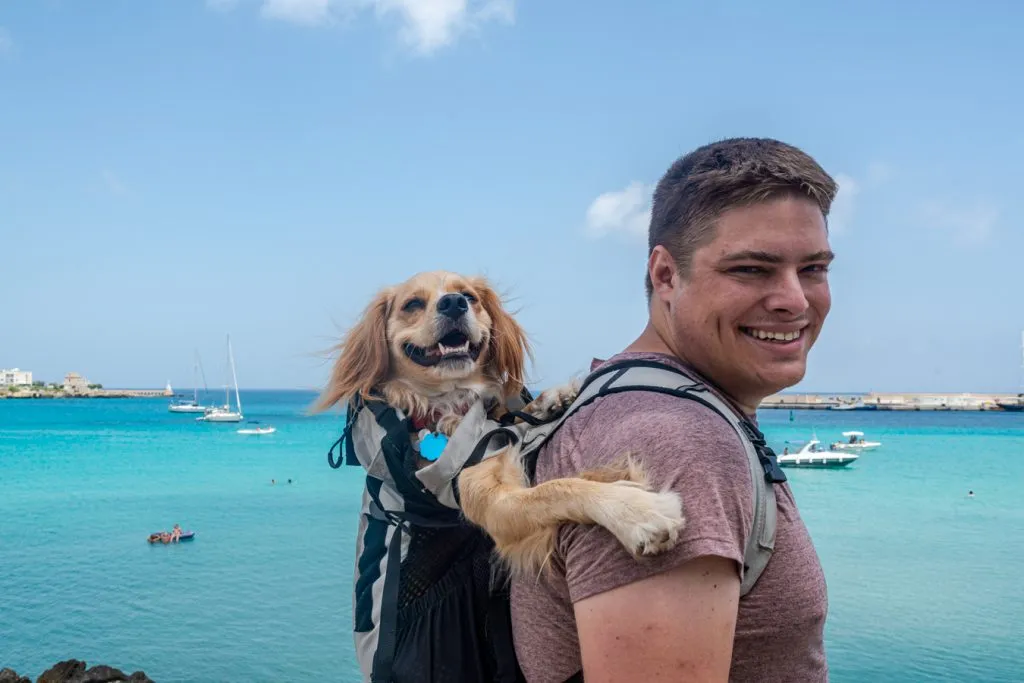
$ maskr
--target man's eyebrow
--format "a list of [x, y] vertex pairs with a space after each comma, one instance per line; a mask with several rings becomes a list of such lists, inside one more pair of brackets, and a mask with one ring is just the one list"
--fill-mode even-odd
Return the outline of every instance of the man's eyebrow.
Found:
[[[769, 252], [753, 250], [745, 250], [726, 255], [721, 261], [727, 263], [742, 261], [754, 261], [777, 264], [783, 262], [784, 258], [778, 255]], [[800, 260], [804, 263], [811, 262], [826, 261], [831, 262], [835, 257], [834, 253], [829, 250], [823, 250], [806, 256]]]
[[830, 250], [824, 250], [805, 256], [801, 261], [805, 263], [809, 262], [824, 261], [830, 262], [835, 259], [835, 254]]
[[722, 258], [722, 262], [753, 261], [758, 261], [772, 263], [782, 263], [783, 257], [768, 252], [752, 250], [746, 250], [727, 255]]

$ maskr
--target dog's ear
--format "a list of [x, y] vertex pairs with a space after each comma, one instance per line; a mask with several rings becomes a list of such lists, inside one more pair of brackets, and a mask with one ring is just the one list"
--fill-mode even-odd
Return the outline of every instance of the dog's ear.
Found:
[[512, 395], [519, 394], [524, 388], [527, 356], [532, 360], [532, 353], [526, 333], [513, 317], [507, 312], [499, 295], [484, 278], [471, 278], [471, 284], [478, 294], [481, 304], [491, 318], [492, 324], [488, 364], [492, 367], [495, 374], [506, 386], [507, 394]]
[[387, 287], [378, 293], [364, 311], [360, 320], [348, 333], [337, 349], [339, 354], [328, 383], [313, 407], [313, 413], [324, 411], [343, 399], [350, 399], [357, 395], [368, 399], [371, 390], [387, 377], [390, 367], [390, 359], [386, 328], [393, 298], [393, 290]]

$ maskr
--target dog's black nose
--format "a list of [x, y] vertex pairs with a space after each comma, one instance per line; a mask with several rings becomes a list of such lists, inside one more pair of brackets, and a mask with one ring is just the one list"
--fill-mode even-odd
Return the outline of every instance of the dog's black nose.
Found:
[[457, 293], [450, 293], [441, 297], [437, 304], [437, 312], [452, 319], [457, 319], [465, 314], [469, 308], [468, 300], [463, 294]]

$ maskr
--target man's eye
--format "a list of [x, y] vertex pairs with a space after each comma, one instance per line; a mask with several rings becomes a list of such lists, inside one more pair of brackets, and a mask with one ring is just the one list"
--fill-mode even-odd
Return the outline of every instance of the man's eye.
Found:
[[761, 274], [766, 272], [766, 269], [760, 266], [741, 266], [730, 269], [730, 272], [738, 273], [743, 274]]
[[410, 312], [421, 309], [425, 308], [425, 303], [422, 299], [418, 298], [414, 298], [409, 300], [403, 305], [402, 310], [405, 312]]

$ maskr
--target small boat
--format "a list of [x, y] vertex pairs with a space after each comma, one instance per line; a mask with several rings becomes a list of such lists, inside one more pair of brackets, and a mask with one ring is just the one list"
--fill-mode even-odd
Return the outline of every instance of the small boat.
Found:
[[829, 406], [829, 410], [859, 411], [878, 410], [878, 405], [866, 403], [861, 399], [848, 402], [841, 402], [837, 404]]
[[872, 450], [881, 446], [881, 442], [867, 441], [864, 440], [864, 433], [860, 431], [845, 431], [841, 433], [848, 441], [838, 441], [830, 444], [830, 450], [835, 451], [863, 451]]
[[231, 410], [229, 388], [225, 384], [225, 405], [208, 408], [203, 416], [196, 418], [197, 421], [222, 423], [241, 422], [244, 418], [241, 405], [237, 379], [230, 339], [230, 335], [227, 335], [227, 344], [228, 360], [233, 380], [237, 410]]
[[787, 453], [777, 456], [778, 464], [782, 467], [823, 468], [836, 468], [845, 467], [851, 464], [860, 457], [855, 453], [846, 453], [827, 450], [820, 447], [820, 442], [816, 439], [811, 439], [797, 453]]
[[171, 403], [168, 407], [169, 412], [178, 413], [205, 413], [208, 409], [207, 407], [199, 404], [195, 400], [182, 399]]
[[241, 428], [235, 431], [240, 434], [253, 435], [271, 434], [276, 432], [276, 428], [272, 426], [261, 426], [258, 421], [252, 420], [248, 424], [256, 426]]
[[996, 405], [1003, 411], [1012, 412], [1020, 412], [1024, 411], [1024, 398], [1019, 396], [1014, 400], [996, 401]]
[[[160, 543], [165, 544], [171, 544], [170, 538], [171, 536], [170, 532], [155, 532], [149, 535], [148, 540], [150, 544]], [[193, 540], [195, 533], [194, 531], [183, 531], [179, 538], [179, 542], [189, 541]]]
[[193, 389], [193, 397], [191, 400], [183, 398], [179, 395], [177, 396], [178, 400], [172, 401], [168, 407], [169, 412], [178, 413], [205, 413], [212, 409], [200, 403], [198, 399], [198, 376], [201, 372], [204, 385], [204, 395], [206, 391], [206, 383], [205, 374], [202, 370], [200, 357], [197, 349], [195, 355]]

